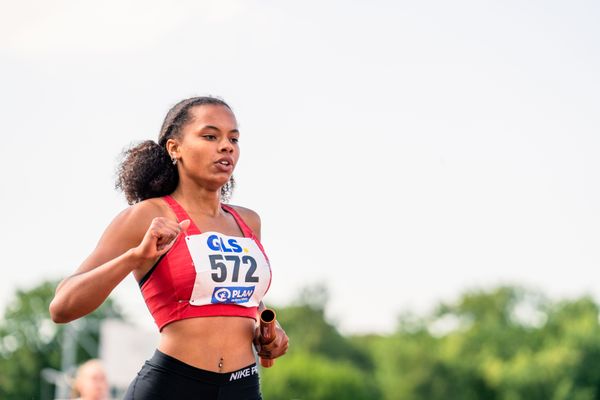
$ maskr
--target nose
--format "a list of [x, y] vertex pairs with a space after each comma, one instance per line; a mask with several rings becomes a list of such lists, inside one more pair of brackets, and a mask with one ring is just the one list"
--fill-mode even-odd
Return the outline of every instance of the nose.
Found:
[[230, 153], [234, 152], [234, 147], [229, 138], [225, 137], [220, 140], [219, 145], [219, 152]]

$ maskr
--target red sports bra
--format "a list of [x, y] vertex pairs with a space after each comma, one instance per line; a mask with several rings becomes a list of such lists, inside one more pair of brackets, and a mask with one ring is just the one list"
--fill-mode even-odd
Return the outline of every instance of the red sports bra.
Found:
[[170, 196], [162, 197], [175, 213], [179, 222], [189, 218], [191, 222], [186, 235], [180, 234], [171, 249], [163, 255], [139, 283], [146, 303], [159, 329], [172, 322], [188, 318], [212, 316], [239, 316], [257, 319], [257, 306], [269, 288], [271, 280], [270, 264], [262, 246], [252, 231], [232, 207], [222, 204], [222, 209], [231, 214], [243, 233], [244, 237], [230, 236], [215, 232], [200, 232], [183, 208]]

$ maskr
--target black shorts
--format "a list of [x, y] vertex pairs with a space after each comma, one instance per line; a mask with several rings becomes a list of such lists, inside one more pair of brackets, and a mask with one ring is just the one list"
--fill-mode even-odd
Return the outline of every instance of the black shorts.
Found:
[[207, 399], [222, 400], [261, 400], [259, 381], [258, 366], [254, 364], [234, 372], [222, 373], [217, 373], [196, 368], [156, 350], [152, 358], [146, 362], [130, 386], [124, 398], [126, 400], [152, 400], [156, 399], [167, 400]]

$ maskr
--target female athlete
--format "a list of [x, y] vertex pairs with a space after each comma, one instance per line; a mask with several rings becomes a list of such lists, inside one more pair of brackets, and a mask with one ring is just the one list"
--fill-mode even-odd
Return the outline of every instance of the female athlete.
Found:
[[277, 327], [276, 340], [261, 347], [257, 340], [257, 315], [263, 307], [262, 300], [271, 282], [270, 264], [260, 241], [260, 218], [255, 212], [246, 208], [224, 204], [233, 187], [232, 174], [240, 156], [238, 124], [232, 110], [223, 100], [211, 97], [196, 97], [181, 101], [167, 113], [157, 142], [146, 141], [128, 150], [120, 167], [117, 187], [122, 189], [131, 206], [115, 217], [101, 237], [97, 246], [75, 273], [60, 283], [50, 307], [51, 318], [57, 323], [65, 323], [86, 315], [99, 307], [119, 282], [131, 272], [139, 284], [143, 297], [161, 333], [158, 348], [152, 358], [146, 362], [128, 389], [125, 399], [261, 399], [254, 343], [262, 359], [273, 359], [287, 352], [288, 339], [283, 329]]

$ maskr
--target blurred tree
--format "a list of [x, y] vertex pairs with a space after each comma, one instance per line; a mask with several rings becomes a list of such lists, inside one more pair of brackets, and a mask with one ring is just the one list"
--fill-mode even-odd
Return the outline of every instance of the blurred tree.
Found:
[[357, 367], [346, 361], [336, 361], [318, 354], [311, 354], [297, 351], [277, 361], [274, 367], [262, 371], [263, 380], [262, 391], [265, 399], [274, 400], [362, 400], [372, 400], [381, 398], [381, 393], [371, 378]]
[[538, 293], [515, 287], [501, 287], [488, 291], [469, 291], [452, 304], [441, 304], [431, 316], [419, 317], [410, 314], [402, 316], [396, 334], [389, 336], [372, 335], [353, 338], [352, 342], [361, 346], [373, 360], [376, 380], [383, 393], [383, 399], [424, 400], [450, 399], [523, 400], [600, 400], [600, 331], [598, 306], [590, 297], [554, 303]]
[[[7, 400], [15, 400], [40, 398], [41, 388], [41, 371], [45, 368], [51, 368], [59, 370], [61, 366], [61, 341], [65, 326], [55, 324], [51, 321], [48, 310], [49, 304], [54, 295], [57, 282], [44, 282], [30, 290], [17, 290], [14, 300], [9, 304], [0, 323], [0, 399]], [[79, 344], [76, 350], [76, 362], [80, 362], [92, 357], [97, 357], [99, 321], [105, 317], [122, 318], [122, 313], [110, 298], [95, 312], [78, 321], [80, 332], [83, 328], [92, 339], [82, 343], [88, 344], [84, 347]]]
[[315, 286], [302, 290], [293, 305], [280, 309], [277, 314], [278, 321], [284, 326], [289, 337], [293, 344], [290, 348], [290, 352], [300, 352], [316, 354], [336, 360], [346, 360], [365, 370], [372, 370], [373, 366], [370, 357], [347, 338], [341, 335], [335, 326], [327, 321], [325, 315], [326, 302], [329, 297], [327, 290], [324, 286]]
[[274, 367], [261, 371], [264, 378], [263, 391], [265, 398], [274, 400], [281, 399], [309, 399], [314, 400], [337, 399], [376, 399], [381, 397], [373, 378], [374, 367], [368, 354], [356, 344], [339, 333], [335, 326], [326, 321], [325, 310], [328, 297], [327, 289], [323, 286], [316, 286], [302, 290], [292, 306], [277, 308], [277, 318], [284, 328], [290, 339], [290, 350], [286, 356], [277, 360]]

